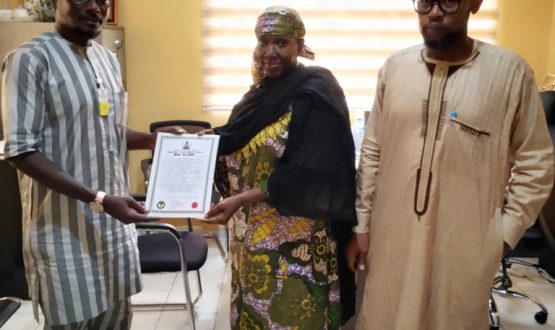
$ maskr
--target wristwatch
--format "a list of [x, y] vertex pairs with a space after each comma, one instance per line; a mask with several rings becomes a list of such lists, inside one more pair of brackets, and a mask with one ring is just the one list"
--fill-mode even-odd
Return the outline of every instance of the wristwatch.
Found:
[[99, 213], [103, 211], [103, 206], [102, 204], [106, 193], [102, 191], [98, 191], [96, 195], [94, 200], [89, 203], [89, 205], [94, 213]]

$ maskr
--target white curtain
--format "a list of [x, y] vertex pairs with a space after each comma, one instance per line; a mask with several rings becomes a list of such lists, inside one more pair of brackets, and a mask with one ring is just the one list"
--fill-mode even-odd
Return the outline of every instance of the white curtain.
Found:
[[[302, 59], [303, 63], [324, 66], [332, 71], [345, 91], [350, 111], [368, 111], [372, 105], [375, 88], [377, 72], [389, 55], [398, 50], [422, 42], [418, 26], [417, 16], [413, 9], [411, 0], [305, 0], [283, 1], [249, 0], [203, 0], [203, 106], [205, 110], [230, 110], [252, 83], [250, 72], [253, 50], [256, 44], [254, 29], [257, 17], [270, 5], [284, 5], [296, 9], [300, 14], [304, 22], [306, 30], [305, 42], [316, 54], [316, 61]], [[469, 34], [473, 37], [495, 44], [496, 33], [498, 0], [485, 0], [479, 13], [471, 17], [469, 24]]]

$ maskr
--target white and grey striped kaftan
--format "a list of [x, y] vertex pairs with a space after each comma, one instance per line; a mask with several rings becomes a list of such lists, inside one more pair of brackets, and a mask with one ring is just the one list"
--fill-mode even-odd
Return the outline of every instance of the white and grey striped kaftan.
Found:
[[[6, 158], [31, 152], [39, 151], [79, 181], [94, 190], [101, 190], [113, 195], [128, 196], [128, 189], [125, 130], [126, 116], [126, 95], [123, 89], [119, 66], [114, 55], [94, 41], [87, 47], [80, 47], [70, 43], [55, 32], [48, 32], [23, 45], [7, 56], [2, 69], [2, 103]], [[77, 322], [97, 316], [113, 304], [141, 290], [141, 286], [135, 226], [124, 224], [105, 213], [94, 214], [87, 204], [54, 191], [20, 173], [19, 179], [23, 211], [23, 230], [24, 258], [36, 318], [38, 301], [48, 322], [55, 325]], [[99, 114], [99, 89], [105, 89], [108, 95], [109, 113], [106, 117]]]

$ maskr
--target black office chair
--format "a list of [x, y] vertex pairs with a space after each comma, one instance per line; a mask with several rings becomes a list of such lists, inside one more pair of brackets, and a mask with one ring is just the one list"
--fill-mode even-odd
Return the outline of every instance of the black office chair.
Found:
[[[549, 314], [545, 305], [537, 299], [525, 293], [510, 290], [512, 283], [506, 269], [511, 267], [511, 258], [538, 258], [555, 255], [555, 241], [553, 227], [555, 221], [552, 202], [555, 198], [555, 192], [552, 192], [547, 202], [543, 208], [534, 225], [525, 231], [524, 235], [515, 248], [509, 252], [507, 257], [502, 260], [502, 275], [498, 277], [494, 280], [494, 286], [491, 293], [507, 297], [523, 299], [533, 302], [538, 306], [539, 310], [534, 316], [535, 320], [540, 324], [545, 324]], [[547, 91], [540, 93], [545, 111], [549, 132], [555, 147], [555, 91]], [[490, 316], [490, 329], [499, 329], [499, 321], [500, 317], [493, 296], [490, 296], [489, 306]], [[539, 264], [534, 266], [539, 268]]]
[[[136, 229], [145, 233], [138, 236], [138, 244], [140, 264], [142, 273], [165, 272], [172, 272], [181, 271], [182, 273], [186, 303], [142, 304], [132, 304], [136, 307], [147, 308], [178, 307], [186, 307], [189, 313], [189, 321], [191, 329], [196, 329], [193, 306], [202, 295], [202, 287], [200, 279], [200, 268], [206, 263], [208, 248], [207, 243], [204, 237], [194, 232], [186, 231], [179, 231], [170, 224], [160, 223], [137, 223]], [[188, 276], [188, 271], [196, 271], [198, 288], [198, 293], [194, 301], [191, 297], [191, 291]]]
[[[183, 127], [188, 133], [193, 134], [205, 129], [210, 129], [211, 125], [210, 122], [193, 120], [168, 120], [164, 121], [152, 122], [149, 127], [150, 132], [153, 132], [162, 127], [175, 126]], [[229, 232], [227, 226], [225, 228], [226, 245], [225, 250], [217, 234], [209, 233], [205, 233], [202, 235], [206, 238], [214, 239], [223, 258], [226, 259], [227, 253], [229, 250]], [[145, 192], [148, 188], [150, 173], [152, 162], [152, 158], [149, 158], [141, 160], [141, 170], [143, 174], [145, 185]], [[220, 200], [221, 196], [217, 190], [213, 188], [211, 201], [215, 203]], [[188, 217], [187, 222], [189, 231], [193, 231], [192, 219]]]
[[[539, 311], [534, 314], [534, 318], [538, 324], [546, 324], [549, 313], [546, 306], [538, 299], [525, 293], [511, 290], [512, 282], [507, 270], [512, 264], [511, 258], [536, 258], [541, 256], [552, 255], [555, 253], [555, 239], [547, 227], [545, 218], [540, 214], [535, 224], [527, 230], [517, 245], [502, 262], [502, 275], [494, 279], [494, 285], [491, 290], [493, 294], [499, 295], [503, 297], [525, 299], [537, 305]], [[494, 298], [491, 296], [489, 301], [490, 315], [490, 330], [499, 329], [500, 322], [500, 318]]]
[[[199, 300], [203, 293], [200, 273], [200, 269], [205, 263], [207, 259], [208, 247], [206, 240], [202, 235], [192, 231], [178, 231], [175, 227], [170, 224], [164, 223], [138, 223], [135, 225], [138, 232], [138, 243], [139, 257], [141, 268], [141, 273], [175, 272], [181, 271], [184, 285], [185, 303], [134, 303], [132, 306], [142, 308], [157, 308], [157, 309], [169, 307], [180, 308], [184, 307], [188, 310], [190, 327], [192, 329], [196, 329], [193, 306]], [[191, 297], [191, 288], [189, 283], [188, 274], [189, 271], [196, 271], [197, 289], [198, 291], [194, 301]], [[144, 202], [146, 196], [133, 196], [136, 200]]]

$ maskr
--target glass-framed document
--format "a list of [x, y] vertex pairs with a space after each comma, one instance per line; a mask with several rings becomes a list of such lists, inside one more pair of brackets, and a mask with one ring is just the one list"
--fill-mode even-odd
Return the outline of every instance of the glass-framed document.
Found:
[[214, 172], [219, 140], [219, 135], [206, 135], [200, 136], [193, 134], [174, 135], [167, 133], [158, 133], [152, 164], [145, 205], [149, 216], [167, 218], [203, 218], [205, 213], [210, 209]]

